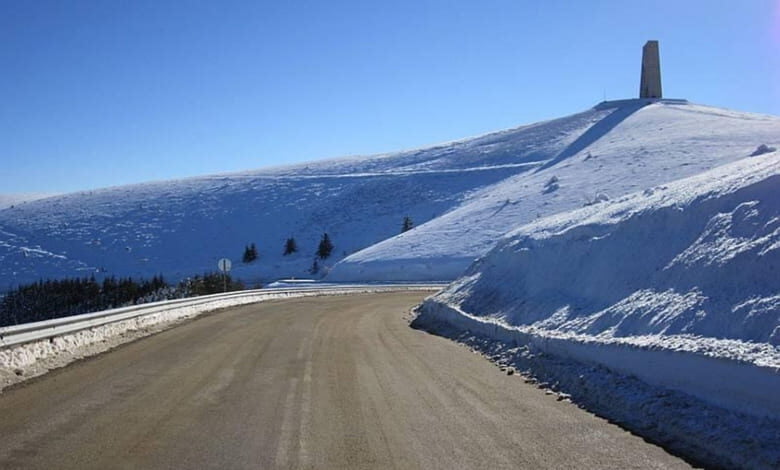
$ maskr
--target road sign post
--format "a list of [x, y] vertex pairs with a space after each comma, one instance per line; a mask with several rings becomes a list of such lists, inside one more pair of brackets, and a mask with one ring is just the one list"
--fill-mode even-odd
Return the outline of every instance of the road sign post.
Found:
[[218, 269], [222, 272], [223, 276], [223, 292], [227, 292], [227, 273], [231, 270], [232, 264], [230, 260], [226, 258], [218, 260]]

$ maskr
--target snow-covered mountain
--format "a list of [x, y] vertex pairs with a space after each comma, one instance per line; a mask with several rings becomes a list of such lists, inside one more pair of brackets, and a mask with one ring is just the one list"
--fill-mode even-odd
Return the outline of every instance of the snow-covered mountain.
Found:
[[[409, 232], [377, 244], [348, 257], [336, 266], [329, 277], [334, 280], [426, 280], [455, 278], [476, 258], [484, 254], [509, 230], [543, 217], [600, 202], [702, 172], [720, 165], [748, 157], [761, 145], [779, 146], [780, 140], [780, 118], [739, 112], [669, 100], [648, 104], [639, 99], [604, 103], [580, 115], [588, 123], [585, 131], [534, 170], [512, 176], [489, 187], [471, 193], [453, 210]], [[552, 140], [565, 132], [553, 122], [538, 125], [536, 138]]]
[[[413, 325], [455, 338], [501, 362], [519, 367], [524, 374], [644, 436], [666, 443], [698, 461], [734, 467], [778, 468], [780, 426], [780, 215], [780, 118], [691, 104], [682, 100], [626, 100], [604, 103], [572, 116], [427, 148], [384, 155], [333, 160], [247, 172], [125, 186], [57, 196], [0, 207], [0, 290], [44, 277], [164, 274], [170, 281], [215, 269], [218, 258], [233, 258], [235, 275], [249, 282], [287, 277], [308, 277], [320, 236], [327, 231], [336, 247], [318, 275], [332, 281], [453, 280], [449, 287], [422, 303]], [[239, 262], [245, 245], [256, 242], [260, 259], [250, 265]], [[295, 237], [300, 251], [287, 257], [282, 254], [287, 237]], [[412, 230], [399, 234], [405, 215], [417, 224]]]
[[[162, 273], [172, 280], [215, 269], [218, 258], [233, 258], [235, 275], [250, 281], [307, 275], [320, 236], [327, 231], [335, 246], [334, 255], [324, 263], [324, 272], [341, 259], [327, 277], [334, 280], [453, 279], [477, 257], [487, 252], [505, 232], [538, 218], [685, 177], [750, 155], [761, 144], [780, 144], [780, 118], [724, 110], [677, 101], [629, 100], [602, 104], [572, 116], [418, 150], [383, 155], [334, 160], [248, 172], [126, 186], [52, 197], [0, 210], [0, 289], [45, 277], [84, 275], [149, 275]], [[239, 263], [245, 245], [254, 242], [261, 258], [250, 266]], [[283, 257], [284, 240], [294, 236], [301, 251]], [[409, 215], [418, 227], [399, 235], [403, 218]]]
[[[534, 125], [434, 147], [388, 155], [326, 161], [250, 172], [135, 185], [64, 195], [0, 210], [0, 289], [41, 278], [81, 275], [150, 275], [162, 273], [172, 280], [215, 269], [218, 258], [227, 257], [239, 262], [245, 244], [256, 242], [261, 259], [251, 265], [233, 264], [237, 276], [250, 280], [308, 276], [320, 236], [327, 231], [336, 247], [333, 256], [322, 265], [326, 267], [346, 255], [398, 234], [405, 216], [410, 216], [417, 225], [456, 207], [466, 194], [533, 168], [552, 157], [588, 128], [590, 112], [552, 122], [561, 134], [551, 140]], [[286, 238], [295, 237], [300, 251], [290, 256], [281, 256]]]

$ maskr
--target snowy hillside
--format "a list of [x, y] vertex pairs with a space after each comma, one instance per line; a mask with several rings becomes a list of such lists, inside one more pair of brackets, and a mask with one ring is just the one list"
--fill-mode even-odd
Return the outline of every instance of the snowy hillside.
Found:
[[[468, 194], [519, 173], [525, 172], [554, 157], [586, 131], [593, 121], [609, 113], [591, 110], [565, 118], [424, 149], [379, 156], [327, 161], [249, 172], [127, 186], [64, 195], [0, 210], [0, 289], [45, 277], [59, 277], [79, 275], [151, 275], [161, 273], [172, 280], [215, 269], [218, 258], [233, 258], [235, 275], [250, 280], [308, 276], [321, 233], [328, 232], [335, 246], [334, 255], [324, 263], [326, 267], [344, 256], [399, 233], [404, 216], [410, 216], [417, 225], [457, 207]], [[239, 263], [245, 244], [257, 243], [260, 259], [248, 267]], [[281, 256], [286, 238], [294, 236], [300, 251], [290, 256]]]
[[[501, 236], [511, 229], [539, 218], [580, 207], [695, 174], [749, 156], [762, 144], [778, 147], [780, 140], [780, 118], [732, 111], [672, 101], [659, 102], [648, 106], [640, 100], [602, 103], [592, 110], [590, 128], [539, 168], [509, 178], [482, 190], [469, 194], [457, 208], [413, 230], [352, 255], [334, 267], [329, 279], [343, 281], [363, 279], [382, 280], [454, 279], [476, 258], [487, 252]], [[545, 139], [555, 137], [558, 131], [554, 126], [545, 126], [546, 134], [540, 133], [539, 138]]]
[[[327, 278], [334, 280], [453, 280], [476, 257], [488, 251], [502, 234], [521, 224], [601, 198], [614, 197], [699, 172], [748, 155], [760, 144], [780, 144], [780, 118], [741, 113], [671, 101], [649, 104], [638, 99], [604, 104], [572, 116], [427, 148], [386, 155], [326, 161], [240, 173], [118, 187], [52, 197], [0, 210], [0, 290], [44, 277], [164, 274], [170, 281], [215, 269], [218, 258], [232, 258], [236, 275], [250, 282], [308, 275], [320, 236], [327, 231], [335, 246], [334, 255], [323, 263], [322, 274], [344, 257]], [[256, 242], [261, 259], [249, 266], [239, 263], [245, 245]], [[301, 251], [290, 256], [281, 256], [286, 238], [294, 236]], [[399, 235], [403, 217], [411, 216], [417, 228]]]
[[44, 198], [53, 196], [53, 194], [21, 193], [23, 194], [0, 194], [0, 210], [9, 207], [19, 204]]
[[[508, 234], [488, 255], [473, 264], [464, 275], [424, 305], [422, 322], [446, 321], [473, 330], [475, 322], [489, 324], [493, 335], [497, 327], [525, 336], [525, 341], [558, 341], [559, 354], [611, 366], [657, 384], [677, 388], [721, 405], [750, 413], [780, 417], [780, 347], [780, 211], [780, 152], [744, 159], [689, 178], [626, 196], [610, 202], [552, 216], [524, 226]], [[632, 362], [630, 349], [677, 352], [685, 355], [653, 358], [645, 353]], [[690, 359], [695, 357], [716, 358], [711, 364]], [[732, 361], [747, 368], [742, 373], [728, 364]], [[618, 347], [623, 353], [613, 356], [608, 347]], [[717, 369], [732, 367], [728, 375], [719, 374]]]

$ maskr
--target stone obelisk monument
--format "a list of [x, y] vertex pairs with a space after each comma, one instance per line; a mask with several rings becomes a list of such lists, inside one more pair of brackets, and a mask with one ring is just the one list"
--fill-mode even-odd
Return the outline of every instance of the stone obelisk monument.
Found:
[[661, 77], [660, 70], [659, 47], [657, 40], [650, 40], [643, 46], [642, 66], [640, 88], [640, 98], [662, 98]]

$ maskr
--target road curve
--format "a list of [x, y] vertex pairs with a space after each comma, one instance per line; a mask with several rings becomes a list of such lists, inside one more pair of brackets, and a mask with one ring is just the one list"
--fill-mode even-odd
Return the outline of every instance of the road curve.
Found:
[[689, 468], [684, 462], [609, 423], [547, 394], [515, 377], [502, 374], [485, 359], [450, 341], [409, 328], [403, 317], [425, 294], [419, 292], [308, 298], [266, 302], [218, 312], [51, 373], [0, 395], [0, 468], [119, 469], [185, 468], [192, 469], [291, 468], [491, 468], [665, 468]]

